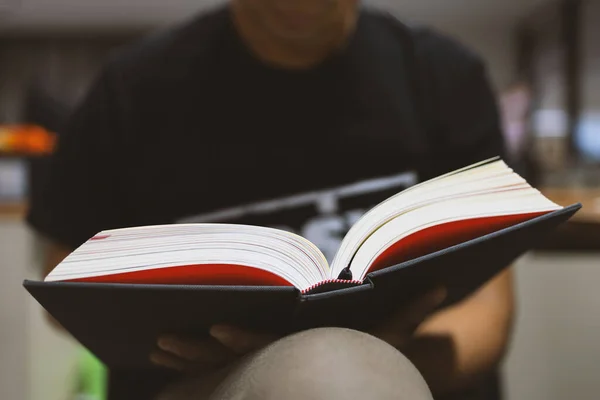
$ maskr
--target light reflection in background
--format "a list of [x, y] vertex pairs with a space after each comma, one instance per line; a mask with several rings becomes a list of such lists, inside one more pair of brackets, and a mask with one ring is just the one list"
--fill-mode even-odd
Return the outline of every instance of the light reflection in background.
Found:
[[578, 151], [580, 151], [585, 161], [597, 162], [600, 163], [600, 112], [590, 112], [582, 116], [579, 121], [575, 137], [575, 144]]

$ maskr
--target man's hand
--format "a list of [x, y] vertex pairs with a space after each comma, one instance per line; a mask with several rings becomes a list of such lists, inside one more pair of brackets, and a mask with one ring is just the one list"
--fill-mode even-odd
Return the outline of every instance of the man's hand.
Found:
[[395, 313], [393, 317], [371, 331], [369, 333], [388, 343], [399, 350], [403, 350], [413, 337], [416, 330], [427, 317], [429, 317], [446, 298], [447, 292], [445, 288], [441, 287], [430, 291], [415, 300], [408, 306], [402, 308]]
[[[234, 362], [240, 357], [261, 349], [278, 339], [276, 336], [250, 332], [229, 326], [213, 326], [210, 331], [211, 339], [201, 340], [169, 336], [159, 338], [158, 343], [160, 350], [153, 353], [150, 358], [154, 363], [165, 367], [182, 371], [209, 374]], [[408, 306], [403, 308], [390, 319], [370, 333], [401, 350], [410, 340], [420, 323], [443, 302], [446, 293], [444, 289], [436, 289], [417, 299]]]
[[234, 362], [242, 356], [260, 349], [277, 340], [276, 336], [250, 332], [229, 326], [213, 326], [210, 330], [211, 338], [204, 340], [191, 339], [173, 336], [167, 336], [159, 338], [158, 343], [159, 351], [154, 352], [151, 356], [151, 361], [158, 365], [186, 372], [211, 373]]

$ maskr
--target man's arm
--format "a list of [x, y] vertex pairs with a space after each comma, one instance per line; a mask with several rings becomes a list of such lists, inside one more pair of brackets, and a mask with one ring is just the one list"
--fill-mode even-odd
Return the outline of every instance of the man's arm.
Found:
[[494, 370], [502, 359], [510, 337], [514, 308], [512, 270], [508, 269], [496, 277], [470, 297], [457, 305], [434, 314], [423, 323], [418, 330], [414, 339], [403, 352], [411, 360], [424, 376], [434, 394], [441, 395], [459, 390], [475, 382]]

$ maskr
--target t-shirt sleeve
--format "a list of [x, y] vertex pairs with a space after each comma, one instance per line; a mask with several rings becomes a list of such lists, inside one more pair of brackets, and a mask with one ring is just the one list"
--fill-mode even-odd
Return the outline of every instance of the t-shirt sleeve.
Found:
[[53, 241], [72, 248], [77, 247], [101, 230], [119, 227], [124, 223], [122, 201], [122, 171], [120, 167], [122, 124], [120, 118], [116, 81], [107, 68], [99, 76], [83, 101], [74, 112], [67, 123], [64, 131], [59, 133], [57, 145], [49, 163], [49, 169], [36, 198], [30, 199], [30, 207], [27, 217], [28, 223], [37, 231]]
[[418, 38], [420, 55], [427, 60], [428, 75], [427, 90], [431, 99], [429, 112], [431, 136], [436, 154], [435, 170], [431, 173], [437, 175], [497, 156], [506, 159], [506, 149], [497, 99], [485, 64], [479, 56], [452, 39], [432, 32], [423, 32]]

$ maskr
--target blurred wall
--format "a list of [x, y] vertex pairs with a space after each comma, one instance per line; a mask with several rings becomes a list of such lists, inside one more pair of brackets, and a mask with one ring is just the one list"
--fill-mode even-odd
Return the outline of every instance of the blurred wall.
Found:
[[22, 400], [28, 399], [28, 369], [29, 365], [28, 348], [28, 297], [21, 284], [26, 275], [27, 268], [31, 263], [29, 234], [21, 222], [12, 218], [4, 218], [0, 217], [0, 357], [0, 399], [13, 400]]
[[506, 400], [597, 400], [600, 396], [600, 375], [598, 367], [600, 363], [600, 348], [597, 341], [600, 336], [600, 294], [596, 288], [600, 279], [600, 257], [598, 253], [582, 254], [573, 253], [569, 254], [534, 254], [524, 257], [517, 265], [516, 274], [518, 306], [515, 328], [509, 353], [504, 366], [505, 376]]

